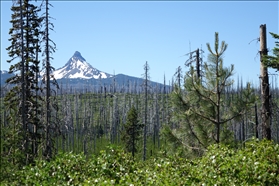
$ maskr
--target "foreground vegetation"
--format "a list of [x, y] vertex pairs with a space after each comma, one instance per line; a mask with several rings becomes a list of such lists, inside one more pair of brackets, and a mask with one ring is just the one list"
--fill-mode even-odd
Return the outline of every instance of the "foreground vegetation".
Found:
[[176, 156], [167, 157], [163, 151], [157, 158], [151, 158], [146, 161], [141, 161], [133, 160], [132, 155], [124, 152], [121, 148], [109, 146], [97, 156], [86, 156], [82, 154], [66, 153], [61, 153], [54, 159], [49, 162], [40, 160], [36, 161], [35, 165], [26, 166], [19, 170], [8, 170], [3, 175], [1, 185], [216, 185], [277, 185], [279, 182], [279, 145], [270, 141], [254, 139], [245, 143], [245, 146], [237, 150], [224, 145], [211, 145], [203, 157], [197, 158], [191, 160]]

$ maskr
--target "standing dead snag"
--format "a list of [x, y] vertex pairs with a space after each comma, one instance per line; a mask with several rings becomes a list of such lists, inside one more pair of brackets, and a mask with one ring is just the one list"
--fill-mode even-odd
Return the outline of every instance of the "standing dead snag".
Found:
[[268, 71], [267, 67], [264, 63], [264, 56], [268, 55], [267, 54], [267, 50], [266, 45], [267, 45], [266, 38], [266, 25], [264, 24], [265, 25], [260, 25], [260, 60], [261, 64], [260, 68], [261, 74], [260, 79], [261, 77], [261, 96], [262, 106], [261, 113], [263, 132], [263, 138], [267, 138], [265, 139], [271, 140], [271, 136], [270, 117], [271, 113], [270, 110], [269, 98], [270, 100], [269, 94], [269, 90]]

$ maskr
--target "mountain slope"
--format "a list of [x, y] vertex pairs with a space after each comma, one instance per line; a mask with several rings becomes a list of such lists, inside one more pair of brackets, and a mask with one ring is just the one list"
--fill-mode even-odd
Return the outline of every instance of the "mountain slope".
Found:
[[11, 77], [15, 75], [13, 74], [9, 74], [8, 71], [4, 70], [1, 71], [0, 69], [0, 86], [4, 85], [6, 80]]
[[[129, 90], [134, 89], [138, 92], [142, 91], [142, 86], [144, 79], [136, 77], [126, 75], [122, 74], [112, 75], [101, 71], [93, 67], [82, 57], [80, 52], [76, 51], [72, 57], [68, 61], [64, 66], [52, 72], [60, 87], [63, 87], [63, 91], [74, 90], [82, 91], [85, 89], [91, 89], [98, 90], [102, 87], [106, 87], [108, 91], [113, 87], [118, 91], [125, 91]], [[1, 86], [5, 85], [5, 80], [10, 77], [15, 75], [13, 74], [8, 74], [7, 71], [0, 71], [1, 75]], [[150, 81], [150, 87], [156, 87], [156, 89], [160, 90], [164, 87], [162, 84]], [[42, 78], [44, 72], [40, 73]]]

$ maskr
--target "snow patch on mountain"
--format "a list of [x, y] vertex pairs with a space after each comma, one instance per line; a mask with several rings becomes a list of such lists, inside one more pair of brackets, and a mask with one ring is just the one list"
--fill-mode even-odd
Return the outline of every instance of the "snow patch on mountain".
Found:
[[69, 60], [63, 67], [58, 69], [52, 73], [54, 75], [55, 79], [70, 78], [75, 79], [73, 78], [89, 79], [93, 78], [95, 79], [99, 79], [99, 78], [103, 79], [108, 78], [113, 76], [113, 75], [103, 72], [102, 72], [97, 69], [93, 67], [88, 63], [86, 61], [81, 55], [80, 52], [76, 51], [72, 57]]

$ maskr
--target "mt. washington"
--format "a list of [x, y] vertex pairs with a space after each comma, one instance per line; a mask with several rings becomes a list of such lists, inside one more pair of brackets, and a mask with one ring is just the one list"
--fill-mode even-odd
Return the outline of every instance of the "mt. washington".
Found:
[[99, 79], [103, 79], [111, 77], [113, 77], [112, 75], [104, 72], [102, 72], [97, 69], [93, 67], [88, 63], [86, 61], [81, 55], [80, 52], [76, 51], [74, 54], [64, 66], [56, 70], [52, 73], [54, 75], [55, 79], [62, 79], [67, 78], [74, 79], [78, 78], [85, 79], [92, 79], [90, 78]]
[[[113, 75], [99, 70], [93, 67], [82, 57], [80, 52], [76, 51], [74, 54], [64, 66], [52, 72], [52, 73], [59, 84], [63, 84], [76, 89], [81, 89], [84, 87], [93, 86], [98, 87], [102, 86], [107, 87], [107, 91], [111, 86], [115, 87], [116, 86], [121, 89], [129, 89], [126, 87], [137, 86], [141, 90], [140, 86], [144, 83], [144, 79], [130, 76], [122, 74]], [[160, 90], [163, 86], [162, 84], [150, 81], [150, 87], [158, 87]]]
[[[92, 89], [94, 86], [94, 89], [102, 89], [110, 90], [113, 86], [116, 91], [125, 91], [133, 89], [140, 91], [144, 83], [144, 79], [136, 77], [126, 75], [122, 74], [113, 75], [99, 70], [90, 65], [86, 60], [82, 57], [80, 52], [76, 51], [74, 54], [63, 67], [59, 68], [51, 73], [57, 81], [60, 87], [64, 87], [63, 90], [69, 89], [74, 90], [81, 91], [85, 89]], [[6, 71], [0, 71], [1, 77], [0, 86], [6, 85], [5, 84], [6, 79], [10, 77], [15, 76], [15, 74], [10, 74]], [[149, 81], [150, 87], [155, 87], [161, 90], [165, 87], [171, 88], [170, 86], [166, 86], [156, 82]], [[42, 78], [45, 72], [41, 72], [40, 75]]]

